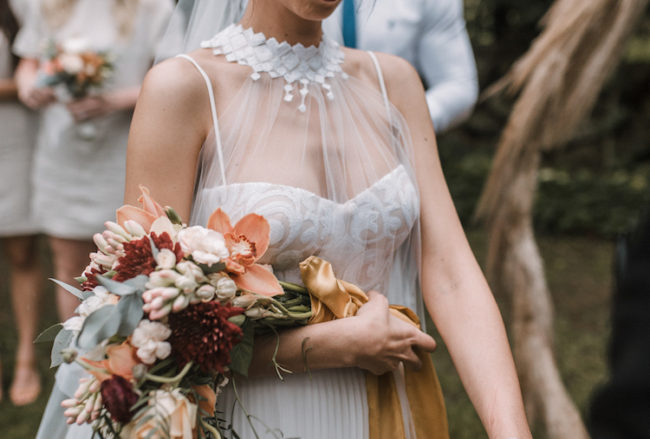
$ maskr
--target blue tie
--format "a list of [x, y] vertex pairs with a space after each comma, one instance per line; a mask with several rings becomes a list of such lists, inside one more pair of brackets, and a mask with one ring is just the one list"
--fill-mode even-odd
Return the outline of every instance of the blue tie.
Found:
[[343, 14], [342, 25], [343, 41], [345, 46], [352, 48], [356, 48], [357, 44], [356, 26], [355, 7], [354, 0], [343, 0]]

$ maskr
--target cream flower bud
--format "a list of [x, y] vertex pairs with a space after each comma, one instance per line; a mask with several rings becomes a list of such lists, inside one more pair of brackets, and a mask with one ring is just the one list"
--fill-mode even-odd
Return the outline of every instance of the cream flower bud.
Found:
[[152, 320], [159, 320], [168, 315], [171, 311], [172, 306], [173, 305], [169, 304], [160, 309], [156, 309], [152, 310], [149, 314], [149, 318]]
[[244, 312], [247, 317], [253, 318], [251, 319], [261, 318], [265, 316], [265, 313], [263, 309], [259, 308], [252, 308]]
[[232, 302], [232, 305], [236, 307], [247, 308], [251, 306], [255, 303], [257, 299], [255, 295], [249, 294], [242, 294], [242, 295], [235, 297]]
[[180, 290], [174, 287], [156, 287], [143, 292], [143, 299], [145, 303], [153, 303], [154, 299], [162, 297], [165, 300], [169, 300], [176, 297], [181, 293]]
[[165, 301], [163, 297], [158, 296], [151, 301], [151, 308], [155, 310], [157, 309], [161, 309], [163, 306]]
[[147, 234], [143, 227], [140, 224], [133, 220], [128, 220], [124, 222], [124, 228], [131, 236], [139, 238], [144, 236]]
[[217, 282], [216, 288], [216, 292], [217, 298], [221, 300], [225, 300], [233, 298], [236, 294], [237, 290], [237, 286], [233, 280], [226, 276], [222, 276]]
[[111, 253], [106, 250], [106, 248], [110, 246], [109, 245], [105, 238], [101, 234], [97, 233], [96, 232], [93, 236], [93, 240], [98, 249], [105, 253]]
[[194, 278], [186, 275], [178, 277], [175, 281], [174, 285], [181, 290], [184, 294], [191, 294], [198, 286], [198, 285]]
[[176, 264], [176, 257], [175, 253], [168, 249], [161, 249], [158, 253], [155, 259], [158, 265], [158, 268], [165, 269], [172, 269]]
[[163, 269], [161, 270], [152, 272], [149, 276], [149, 279], [145, 286], [149, 289], [155, 289], [159, 287], [167, 287], [173, 285], [178, 277], [180, 277], [180, 274], [173, 270], [169, 269]]
[[105, 227], [111, 232], [122, 237], [127, 240], [127, 241], [131, 239], [131, 236], [118, 224], [111, 221], [107, 221], [106, 223], [105, 221]]
[[182, 310], [188, 306], [190, 301], [190, 300], [189, 296], [183, 295], [179, 295], [174, 301], [172, 307], [172, 311], [174, 312], [178, 312]]
[[125, 235], [122, 235], [115, 233], [110, 230], [105, 230], [105, 231], [101, 233], [104, 238], [111, 246], [115, 247], [117, 246], [112, 243], [116, 242], [117, 243], [121, 243], [128, 242], [128, 239], [123, 236]]
[[186, 276], [194, 278], [197, 283], [201, 283], [207, 281], [207, 279], [202, 270], [199, 266], [190, 261], [182, 261], [175, 266], [176, 270]]
[[203, 301], [209, 301], [213, 299], [215, 295], [216, 290], [213, 286], [208, 284], [204, 284], [196, 290], [194, 294], [195, 294], [197, 298]]

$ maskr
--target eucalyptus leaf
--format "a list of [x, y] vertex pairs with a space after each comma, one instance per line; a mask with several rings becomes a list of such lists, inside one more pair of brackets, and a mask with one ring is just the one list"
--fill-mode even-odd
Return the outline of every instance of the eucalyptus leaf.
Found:
[[135, 329], [142, 318], [143, 314], [143, 301], [141, 295], [136, 293], [131, 295], [125, 296], [121, 298], [117, 305], [117, 317], [120, 322], [117, 332], [120, 335], [126, 337], [132, 334]]
[[110, 292], [119, 296], [126, 296], [135, 293], [137, 289], [131, 285], [113, 280], [100, 275], [96, 275], [96, 278], [100, 284], [106, 288]]
[[62, 351], [70, 346], [74, 338], [74, 332], [70, 330], [62, 329], [57, 335], [54, 342], [51, 354], [51, 367], [57, 367], [63, 362]]
[[243, 336], [240, 342], [236, 345], [235, 345], [231, 351], [231, 360], [230, 369], [234, 372], [246, 377], [248, 376], [248, 370], [252, 360], [254, 343], [254, 322], [248, 321], [242, 326]]
[[58, 323], [51, 326], [39, 334], [33, 343], [51, 342], [55, 340], [57, 335], [63, 327], [63, 323]]
[[132, 287], [136, 289], [136, 291], [140, 292], [144, 292], [146, 289], [146, 284], [149, 280], [149, 276], [142, 274], [135, 277], [125, 281], [123, 283]]
[[83, 349], [91, 349], [104, 340], [116, 334], [120, 326], [120, 320], [117, 316], [117, 305], [105, 305], [89, 315], [85, 320], [78, 338], [78, 345]]
[[81, 290], [77, 289], [77, 288], [60, 281], [59, 280], [50, 278], [50, 280], [54, 282], [58, 285], [63, 288], [67, 291], [72, 294], [76, 297], [83, 301], [85, 299], [84, 294]]
[[149, 236], [150, 245], [152, 253], [153, 258], [156, 259], [159, 253], [159, 250], [155, 244], [151, 236]]

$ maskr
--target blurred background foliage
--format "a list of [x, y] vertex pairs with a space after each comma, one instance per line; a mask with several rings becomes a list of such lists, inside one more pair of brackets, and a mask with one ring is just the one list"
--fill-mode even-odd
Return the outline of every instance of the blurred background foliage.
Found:
[[[544, 233], [569, 233], [609, 238], [626, 231], [636, 222], [641, 207], [650, 201], [650, 149], [648, 145], [650, 130], [650, 15], [647, 11], [628, 43], [621, 64], [605, 87], [591, 116], [582, 126], [577, 136], [563, 148], [546, 154], [543, 158], [534, 218], [536, 229]], [[527, 49], [540, 31], [539, 23], [553, 0], [532, 0], [525, 2], [514, 0], [465, 0], [465, 10], [467, 25], [477, 61], [481, 90], [498, 80]], [[471, 217], [485, 180], [500, 133], [506, 122], [515, 97], [502, 94], [479, 103], [470, 119], [461, 126], [439, 136], [440, 153], [448, 183], [461, 218], [466, 225], [471, 224]]]

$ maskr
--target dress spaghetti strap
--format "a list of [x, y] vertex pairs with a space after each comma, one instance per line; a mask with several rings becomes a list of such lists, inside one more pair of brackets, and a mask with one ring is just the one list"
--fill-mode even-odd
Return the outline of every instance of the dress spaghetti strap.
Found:
[[390, 104], [385, 84], [381, 68], [376, 56], [373, 51], [367, 51], [372, 60], [376, 70], [381, 91], [386, 109], [389, 122], [391, 119]]
[[176, 57], [185, 59], [192, 63], [201, 75], [205, 81], [209, 96], [212, 120], [220, 169], [222, 180], [222, 184], [225, 185], [226, 183], [225, 169], [224, 165], [221, 136], [217, 117], [216, 104], [213, 87], [210, 78], [202, 67], [191, 57], [185, 54], [181, 54]]

